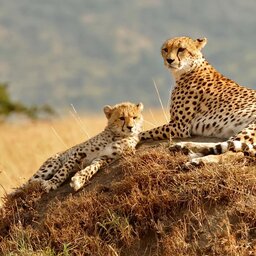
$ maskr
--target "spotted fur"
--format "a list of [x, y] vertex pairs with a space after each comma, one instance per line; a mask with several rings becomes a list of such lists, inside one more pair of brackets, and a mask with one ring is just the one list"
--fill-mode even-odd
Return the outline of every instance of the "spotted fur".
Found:
[[57, 154], [47, 159], [37, 172], [33, 176], [28, 182], [40, 181], [46, 191], [54, 190], [62, 184], [72, 172], [78, 169], [79, 171], [72, 177], [70, 185], [76, 190], [80, 189], [99, 169], [120, 157], [120, 156], [129, 152], [133, 152], [139, 140], [138, 136], [142, 129], [143, 118], [141, 113], [143, 109], [142, 102], [136, 105], [131, 103], [123, 103], [113, 106], [104, 106], [104, 112], [108, 120], [108, 123], [104, 131], [94, 137], [63, 152]]
[[[170, 119], [169, 123], [140, 134], [141, 141], [150, 139], [157, 140], [172, 138], [187, 138], [195, 135], [228, 139], [224, 142], [209, 146], [198, 145], [198, 150], [200, 155], [216, 154], [221, 154], [227, 151], [244, 152], [245, 154], [255, 156], [256, 152], [255, 146], [256, 142], [256, 91], [239, 85], [235, 82], [225, 77], [206, 61], [202, 54], [201, 50], [207, 43], [207, 38], [198, 39], [194, 40], [187, 37], [178, 37], [164, 41], [161, 52], [165, 65], [175, 78], [176, 84], [171, 94], [170, 115]], [[187, 143], [180, 143], [179, 147], [185, 147]]]

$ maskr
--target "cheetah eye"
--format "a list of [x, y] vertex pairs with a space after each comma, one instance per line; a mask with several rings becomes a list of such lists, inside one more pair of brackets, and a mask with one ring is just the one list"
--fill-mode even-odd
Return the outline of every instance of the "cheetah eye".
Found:
[[181, 47], [178, 49], [178, 53], [182, 52], [186, 49]]
[[135, 116], [134, 115], [133, 119], [137, 119], [139, 117]]
[[163, 52], [168, 53], [168, 48], [163, 48], [162, 51], [165, 51]]
[[123, 117], [118, 118], [123, 121], [124, 120], [126, 119]]

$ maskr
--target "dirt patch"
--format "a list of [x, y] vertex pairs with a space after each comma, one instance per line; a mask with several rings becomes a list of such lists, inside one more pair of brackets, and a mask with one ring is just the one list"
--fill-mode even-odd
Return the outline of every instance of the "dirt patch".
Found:
[[71, 255], [254, 255], [256, 248], [256, 206], [255, 202], [256, 190], [256, 169], [255, 160], [248, 158], [244, 159], [224, 161], [220, 164], [209, 165], [188, 171], [182, 171], [179, 167], [187, 160], [186, 156], [179, 154], [171, 155], [164, 146], [150, 147], [140, 148], [135, 156], [128, 156], [109, 167], [99, 172], [83, 190], [74, 193], [67, 183], [55, 191], [45, 194], [38, 185], [30, 186], [14, 196], [7, 196], [0, 214], [0, 247], [3, 253], [17, 252], [17, 238], [21, 233], [34, 252], [48, 247], [58, 253], [62, 252], [64, 245], [69, 245]]

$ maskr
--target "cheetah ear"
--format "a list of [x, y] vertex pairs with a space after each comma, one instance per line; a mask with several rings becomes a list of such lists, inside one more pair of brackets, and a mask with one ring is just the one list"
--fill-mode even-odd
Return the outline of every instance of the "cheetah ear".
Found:
[[143, 102], [142, 104], [141, 102], [137, 104], [138, 110], [141, 111], [143, 110], [143, 107], [144, 109]]
[[113, 110], [111, 106], [107, 105], [105, 106], [104, 106], [103, 110], [108, 120], [111, 116], [112, 112], [112, 110]]
[[196, 46], [198, 50], [201, 50], [203, 47], [204, 49], [204, 47], [207, 43], [207, 38], [199, 38], [195, 40], [194, 41]]

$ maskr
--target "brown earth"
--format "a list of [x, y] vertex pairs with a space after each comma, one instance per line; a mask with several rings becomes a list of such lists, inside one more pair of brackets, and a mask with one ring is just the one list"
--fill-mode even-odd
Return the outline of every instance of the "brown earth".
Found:
[[200, 255], [256, 255], [256, 163], [254, 159], [237, 157], [233, 154], [227, 154], [220, 164], [209, 165], [184, 172], [180, 167], [188, 158], [180, 153], [171, 156], [164, 144], [160, 146], [140, 147], [136, 155], [127, 156], [97, 174], [85, 188], [75, 193], [70, 187], [68, 182], [55, 191], [45, 194], [38, 184], [33, 184], [14, 195], [7, 195], [4, 200], [4, 205], [0, 213], [0, 249], [3, 256], [11, 252], [15, 255], [20, 255], [19, 240], [27, 244], [30, 250], [35, 253], [49, 247], [57, 254], [62, 255], [63, 247], [68, 246], [70, 255]]

